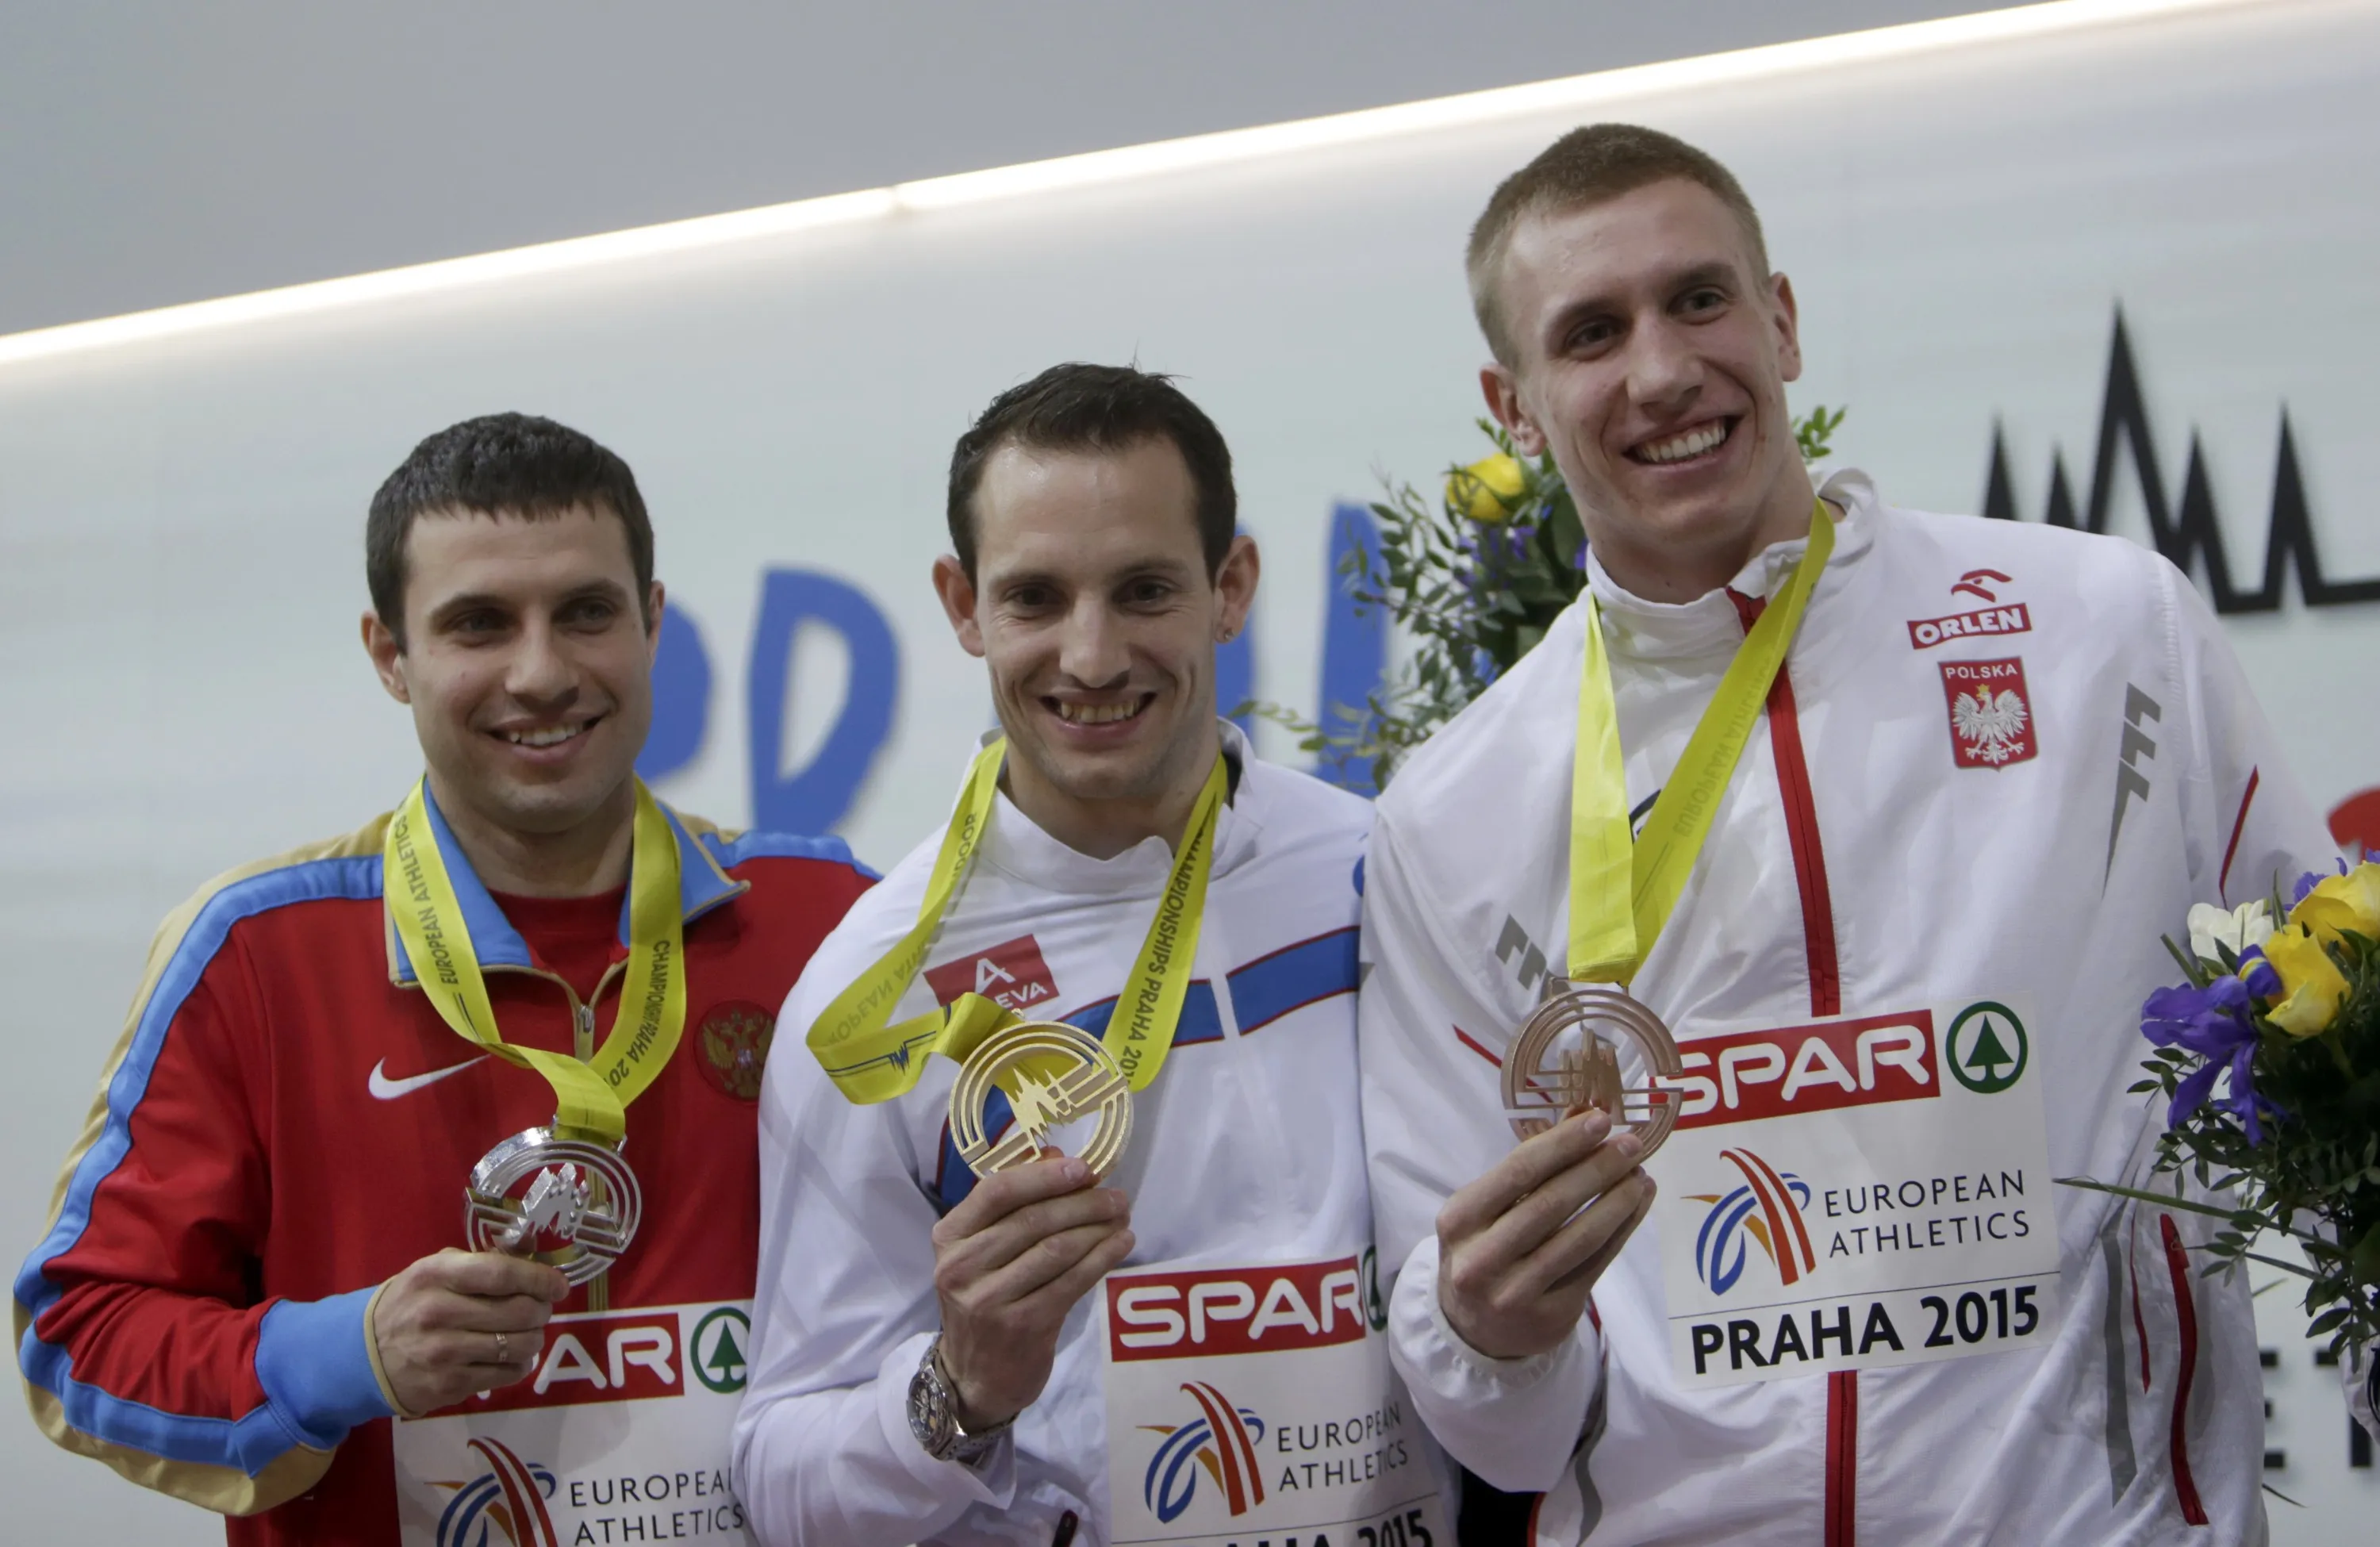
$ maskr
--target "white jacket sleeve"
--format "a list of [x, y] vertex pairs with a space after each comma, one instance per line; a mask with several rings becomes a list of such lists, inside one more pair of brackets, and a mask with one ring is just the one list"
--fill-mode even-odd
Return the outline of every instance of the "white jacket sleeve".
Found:
[[2278, 892], [2285, 905], [2294, 882], [2306, 871], [2329, 870], [2339, 855], [2326, 826], [2294, 778], [2214, 613], [2179, 571], [2157, 561], [2176, 623], [2178, 665], [2191, 719], [2182, 732], [2192, 739], [2180, 797], [2194, 893], [2188, 902], [2220, 900], [2228, 907]]
[[[2178, 617], [2177, 640], [2184, 685], [2193, 709], [2192, 775], [2184, 785], [2184, 810], [2192, 848], [2193, 900], [2216, 900], [2230, 906], [2277, 892], [2285, 905], [2299, 876], [2329, 868], [2338, 856], [2329, 833], [2289, 771], [2217, 620], [2188, 581], [2169, 570], [2164, 578]], [[2341, 1361], [2349, 1411], [2371, 1432], [2380, 1437], [2380, 1358], [2368, 1350], [2362, 1361]]]
[[1400, 851], [1390, 812], [1378, 817], [1366, 867], [1362, 953], [1368, 968], [1357, 1005], [1362, 1107], [1380, 1262], [1397, 1274], [1390, 1299], [1390, 1351], [1420, 1416], [1448, 1454], [1491, 1486], [1509, 1492], [1540, 1492], [1556, 1485], [1575, 1449], [1601, 1370], [1597, 1333], [1586, 1317], [1568, 1342], [1546, 1354], [1524, 1360], [1493, 1359], [1469, 1347], [1449, 1325], [1438, 1302], [1437, 1213], [1447, 1199], [1508, 1154], [1514, 1139], [1502, 1112], [1497, 1057], [1510, 1038], [1509, 1013], [1492, 1005], [1435, 926], [1439, 911]]
[[974, 1467], [932, 1459], [906, 1426], [906, 1388], [939, 1322], [930, 1232], [937, 1220], [892, 1106], [853, 1106], [826, 1078], [803, 1042], [819, 1001], [808, 976], [786, 1005], [767, 1071], [760, 1115], [761, 1215], [751, 1377], [734, 1431], [734, 1481], [758, 1540], [773, 1547], [897, 1547], [936, 1535], [974, 1504], [1006, 1508], [1014, 1489], [1014, 1446], [1007, 1439]]

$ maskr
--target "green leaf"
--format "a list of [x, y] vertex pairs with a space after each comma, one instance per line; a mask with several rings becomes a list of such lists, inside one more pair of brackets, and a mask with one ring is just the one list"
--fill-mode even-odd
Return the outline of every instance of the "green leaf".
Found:
[[2234, 1217], [2235, 1212], [2169, 1194], [2109, 1184], [2084, 1177], [2057, 1177], [2055, 1181], [2061, 1185], [2099, 1191], [2164, 1207], [2171, 1207], [2228, 1220]]
[[2348, 1253], [2348, 1268], [2357, 1283], [2368, 1285], [2380, 1285], [2380, 1223], [2364, 1231]]
[[2240, 1254], [2246, 1259], [2310, 1280], [2318, 1276], [2309, 1269], [2300, 1264], [2253, 1252], [2249, 1251]]

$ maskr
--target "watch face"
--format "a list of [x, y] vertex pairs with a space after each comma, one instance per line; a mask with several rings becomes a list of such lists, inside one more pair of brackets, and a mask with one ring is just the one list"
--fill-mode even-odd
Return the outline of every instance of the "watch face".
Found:
[[914, 1437], [927, 1453], [940, 1460], [945, 1458], [956, 1437], [954, 1415], [950, 1396], [934, 1371], [930, 1356], [912, 1378], [907, 1397], [907, 1417]]

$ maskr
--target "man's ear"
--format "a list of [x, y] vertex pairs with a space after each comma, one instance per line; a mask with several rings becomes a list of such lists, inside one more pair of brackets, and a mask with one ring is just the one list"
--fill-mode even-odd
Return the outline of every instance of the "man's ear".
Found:
[[1790, 279], [1780, 272], [1771, 278], [1774, 323], [1779, 332], [1779, 354], [1781, 380], [1788, 383], [1798, 380], [1803, 371], [1803, 359], [1798, 342], [1798, 308]]
[[664, 619], [665, 593], [663, 585], [657, 580], [650, 583], [645, 612], [645, 622], [648, 637], [648, 665], [650, 670], [657, 659], [660, 634]]
[[978, 601], [975, 588], [955, 556], [946, 554], [937, 559], [932, 567], [931, 579], [957, 640], [968, 653], [980, 659], [985, 653], [982, 633], [977, 615]]
[[398, 702], [410, 704], [409, 690], [404, 672], [404, 650], [397, 638], [374, 611], [367, 610], [360, 619], [362, 643], [386, 692]]
[[1244, 631], [1257, 587], [1260, 574], [1260, 555], [1254, 539], [1244, 533], [1235, 535], [1215, 577], [1214, 583], [1220, 603], [1218, 620], [1218, 643], [1228, 642]]
[[1546, 447], [1546, 439], [1523, 405], [1516, 377], [1508, 366], [1493, 360], [1480, 368], [1479, 380], [1483, 395], [1493, 417], [1511, 435], [1516, 450], [1524, 457], [1541, 456]]

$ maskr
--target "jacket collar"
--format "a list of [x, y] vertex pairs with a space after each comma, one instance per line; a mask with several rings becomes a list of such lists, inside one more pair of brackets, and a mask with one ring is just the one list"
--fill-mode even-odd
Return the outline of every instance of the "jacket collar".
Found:
[[[1728, 591], [1766, 600], [1781, 589], [1808, 547], [1806, 535], [1773, 544], [1754, 555], [1725, 587], [1682, 603], [1654, 603], [1626, 591], [1605, 571], [1590, 547], [1587, 557], [1588, 578], [1615, 652], [1640, 660], [1674, 660], [1733, 652], [1742, 641], [1744, 629]], [[1817, 494], [1842, 511], [1835, 530], [1836, 543], [1812, 601], [1844, 583], [1846, 573], [1871, 546], [1877, 496], [1866, 474], [1847, 469], [1828, 478]]]
[[[533, 969], [534, 965], [527, 944], [477, 874], [443, 817], [433, 796], [425, 786], [424, 794], [431, 832], [447, 869], [472, 945], [483, 968]], [[660, 806], [678, 848], [681, 924], [687, 923], [748, 890], [749, 883], [729, 878], [708, 849], [692, 836], [672, 809], [665, 804]], [[388, 911], [383, 885], [383, 913], [391, 981], [401, 985], [415, 984], [416, 977]], [[617, 939], [625, 949], [629, 938], [628, 902], [624, 897]]]
[[[1079, 852], [1050, 834], [1016, 808], [1002, 790], [977, 862], [997, 868], [1037, 889], [1066, 896], [1100, 897], [1148, 896], [1161, 891], [1172, 874], [1175, 855], [1161, 838], [1150, 837], [1110, 859], [1102, 859]], [[1262, 829], [1261, 798], [1252, 792], [1248, 774], [1253, 756], [1246, 737], [1229, 720], [1218, 720], [1220, 748], [1231, 780], [1223, 810], [1219, 812], [1210, 877], [1226, 874], [1247, 857]]]

